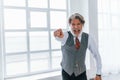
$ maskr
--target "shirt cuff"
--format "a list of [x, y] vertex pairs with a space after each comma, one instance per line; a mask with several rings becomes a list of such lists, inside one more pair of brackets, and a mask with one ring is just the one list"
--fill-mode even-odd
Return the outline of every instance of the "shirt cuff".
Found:
[[96, 73], [97, 75], [101, 75], [102, 74], [101, 69], [98, 69]]

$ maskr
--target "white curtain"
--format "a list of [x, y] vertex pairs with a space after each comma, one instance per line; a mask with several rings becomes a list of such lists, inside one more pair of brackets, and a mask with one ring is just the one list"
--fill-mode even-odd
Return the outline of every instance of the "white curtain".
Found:
[[98, 0], [98, 28], [99, 26], [98, 30], [99, 38], [98, 36], [99, 40], [98, 38], [99, 42], [99, 50], [102, 58], [103, 68], [102, 66], [102, 71], [105, 75], [106, 72], [107, 74], [110, 73], [116, 73], [120, 72], [120, 61], [119, 63], [120, 59], [120, 23], [119, 25], [120, 21], [120, 0]]

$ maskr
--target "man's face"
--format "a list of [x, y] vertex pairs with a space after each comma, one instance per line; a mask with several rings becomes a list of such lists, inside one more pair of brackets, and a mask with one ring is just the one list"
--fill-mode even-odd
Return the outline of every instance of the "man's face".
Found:
[[79, 19], [73, 19], [70, 24], [71, 29], [73, 33], [77, 36], [79, 35], [82, 29], [82, 25], [83, 26], [81, 22], [80, 23]]

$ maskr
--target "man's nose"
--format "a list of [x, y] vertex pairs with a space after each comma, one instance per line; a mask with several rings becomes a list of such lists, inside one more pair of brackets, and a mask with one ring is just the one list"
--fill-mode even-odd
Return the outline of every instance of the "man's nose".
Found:
[[74, 28], [77, 28], [77, 25], [75, 25]]

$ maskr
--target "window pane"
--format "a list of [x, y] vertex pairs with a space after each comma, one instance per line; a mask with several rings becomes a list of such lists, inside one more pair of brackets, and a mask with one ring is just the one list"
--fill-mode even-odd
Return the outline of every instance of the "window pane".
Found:
[[48, 0], [28, 0], [28, 3], [29, 7], [43, 8], [47, 8], [48, 6]]
[[25, 6], [25, 2], [27, 1], [23, 0], [2, 0], [4, 1], [4, 5], [7, 6], [23, 6], [24, 7]]
[[38, 50], [48, 50], [49, 48], [49, 39], [48, 32], [30, 32], [30, 49], [31, 51]]
[[[120, 29], [119, 25], [120, 17], [119, 12], [120, 12], [119, 8], [120, 8], [119, 2], [120, 4], [120, 0], [107, 0], [107, 3], [106, 0], [102, 0], [102, 3], [101, 3], [103, 11], [101, 11], [99, 15], [102, 14], [103, 16], [103, 18], [101, 18], [101, 21], [103, 21], [103, 23], [100, 23], [100, 22], [98, 19], [99, 23], [100, 24], [104, 25], [103, 26], [101, 30], [97, 30], [99, 31], [99, 47], [101, 55], [101, 56], [103, 63], [102, 62], [103, 66], [103, 73], [115, 73], [113, 72], [117, 73], [116, 72], [118, 73], [120, 69], [119, 57], [120, 49], [119, 51], [120, 45], [120, 37], [118, 37], [120, 33], [120, 32], [119, 28]], [[107, 57], [109, 54], [109, 56], [106, 60], [106, 55]], [[113, 57], [114, 54], [115, 59], [112, 59]]]
[[31, 12], [30, 17], [31, 15], [31, 27], [47, 27], [47, 13], [43, 12]]
[[61, 68], [60, 62], [61, 64], [62, 55], [61, 51], [55, 51], [53, 52], [52, 53], [52, 67], [53, 69], [57, 69]]
[[27, 49], [26, 35], [26, 33], [24, 32], [6, 32], [5, 35], [5, 44], [6, 52], [17, 52], [26, 51]]
[[118, 0], [118, 10], [120, 10], [120, 6], [119, 3], [120, 5], [120, 0]]
[[50, 8], [61, 9], [66, 9], [67, 4], [66, 6], [66, 0], [50, 0]]
[[[112, 30], [114, 31], [108, 30], [110, 31], [104, 30], [105, 31], [101, 30], [103, 31], [99, 31], [99, 40], [100, 38], [99, 42], [100, 40], [99, 44], [100, 46], [99, 45], [100, 49], [100, 51], [102, 58], [101, 56], [103, 63], [103, 69], [104, 73], [106, 72], [110, 72], [117, 71], [115, 72], [119, 71], [116, 69], [120, 69], [117, 67], [120, 66], [119, 59], [119, 55], [120, 49], [119, 51], [120, 45], [120, 37], [118, 37], [120, 33], [120, 31], [114, 30], [116, 31]], [[109, 53], [109, 58], [106, 59], [106, 55], [107, 57]], [[113, 58], [113, 54], [115, 58], [114, 60]], [[112, 61], [113, 63], [111, 63]], [[114, 65], [112, 64], [114, 63]]]
[[61, 42], [57, 41], [54, 36], [52, 31], [51, 33], [51, 43], [52, 49], [60, 49], [61, 47]]
[[5, 17], [4, 21], [5, 19], [5, 25], [4, 23], [5, 29], [25, 29], [26, 27], [26, 14], [25, 10], [9, 9], [5, 9], [4, 12], [4, 19]]
[[19, 55], [14, 55], [6, 56], [6, 67], [7, 75], [16, 75], [24, 73], [28, 72], [27, 71], [27, 55], [25, 54], [21, 54]]
[[36, 53], [30, 54], [31, 59], [30, 57], [31, 61], [31, 69], [32, 73], [34, 71], [42, 71], [50, 69], [49, 68], [49, 53], [45, 52], [41, 53]]
[[112, 21], [112, 28], [115, 28], [113, 29], [117, 28], [118, 29], [119, 28], [120, 29], [119, 23], [120, 19], [120, 18], [117, 14], [116, 16], [110, 16], [112, 17], [111, 21], [112, 19], [111, 23]]
[[102, 12], [102, 0], [98, 0], [98, 12]]
[[110, 0], [111, 2], [111, 12], [114, 13], [118, 13], [119, 11], [119, 5], [120, 5], [118, 1], [119, 0]]
[[[109, 9], [110, 7], [109, 3], [110, 5], [110, 0], [102, 0], [102, 12], [107, 12], [111, 9]], [[99, 2], [98, 4], [100, 4]]]
[[50, 14], [50, 24], [52, 25], [50, 25], [52, 29], [55, 29], [62, 28], [66, 29], [67, 25], [67, 19], [66, 12], [55, 11], [51, 11]]
[[111, 29], [110, 19], [111, 21], [110, 16], [111, 15], [105, 14], [99, 14], [98, 16], [98, 20], [99, 24], [98, 22], [99, 26], [99, 29]]
[[103, 27], [103, 14], [98, 14], [98, 25], [99, 27], [97, 28], [102, 29]]

